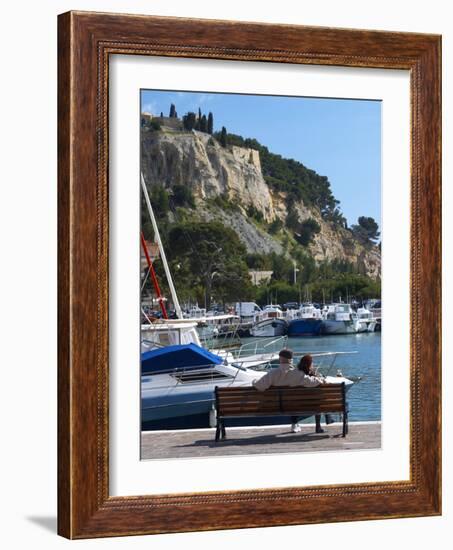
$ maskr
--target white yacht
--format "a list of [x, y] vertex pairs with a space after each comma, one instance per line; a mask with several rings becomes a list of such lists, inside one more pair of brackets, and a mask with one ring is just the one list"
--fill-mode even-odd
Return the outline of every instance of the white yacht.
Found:
[[362, 326], [364, 332], [374, 332], [376, 328], [377, 323], [377, 319], [376, 319], [371, 311], [364, 307], [362, 307], [357, 309], [357, 317], [359, 322]]
[[255, 316], [255, 321], [250, 331], [251, 336], [258, 337], [269, 337], [282, 336], [286, 334], [288, 326], [288, 323], [282, 310], [278, 305], [271, 304], [265, 306], [262, 312]]
[[341, 303], [324, 306], [322, 314], [323, 319], [320, 331], [323, 334], [353, 334], [365, 331], [364, 325], [360, 322], [356, 313], [349, 304]]

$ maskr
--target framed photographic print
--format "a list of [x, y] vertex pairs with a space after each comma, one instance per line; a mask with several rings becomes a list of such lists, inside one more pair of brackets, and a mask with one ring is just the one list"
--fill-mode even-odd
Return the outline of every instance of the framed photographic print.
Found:
[[432, 35], [76, 12], [59, 16], [59, 534], [79, 538], [432, 515], [441, 514], [440, 227], [440, 37]]

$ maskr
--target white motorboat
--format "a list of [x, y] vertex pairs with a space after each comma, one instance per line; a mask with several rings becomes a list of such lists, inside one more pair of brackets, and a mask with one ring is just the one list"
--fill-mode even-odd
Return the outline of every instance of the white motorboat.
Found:
[[286, 320], [282, 318], [268, 318], [256, 322], [250, 330], [250, 334], [255, 337], [269, 337], [282, 336], [286, 334], [288, 326], [288, 324]]
[[362, 326], [364, 332], [374, 332], [376, 328], [377, 321], [372, 312], [366, 308], [362, 307], [357, 309], [357, 317], [359, 322]]
[[288, 326], [288, 323], [282, 310], [278, 305], [271, 304], [265, 306], [262, 312], [260, 312], [255, 316], [255, 320], [250, 332], [251, 336], [258, 337], [271, 337], [282, 336], [286, 334]]
[[373, 317], [376, 322], [375, 331], [381, 331], [382, 323], [382, 305], [380, 300], [373, 300], [371, 305], [367, 305], [367, 307], [371, 313]]
[[357, 314], [349, 304], [339, 303], [324, 306], [322, 314], [323, 319], [320, 331], [321, 334], [355, 334], [367, 330], [359, 320]]

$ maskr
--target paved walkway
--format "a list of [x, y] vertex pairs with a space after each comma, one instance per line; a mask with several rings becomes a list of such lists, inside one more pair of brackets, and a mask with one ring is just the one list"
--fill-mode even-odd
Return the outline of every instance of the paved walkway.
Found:
[[303, 424], [301, 433], [291, 433], [289, 425], [279, 426], [238, 428], [232, 427], [226, 429], [227, 439], [214, 443], [215, 429], [210, 429], [149, 432], [142, 432], [142, 459], [184, 458], [260, 454], [281, 453], [311, 452], [366, 449], [381, 448], [381, 422], [367, 422], [359, 423], [349, 422], [349, 432], [346, 438], [341, 437], [342, 429], [342, 424], [336, 423], [323, 427], [325, 433], [316, 435], [314, 424]]

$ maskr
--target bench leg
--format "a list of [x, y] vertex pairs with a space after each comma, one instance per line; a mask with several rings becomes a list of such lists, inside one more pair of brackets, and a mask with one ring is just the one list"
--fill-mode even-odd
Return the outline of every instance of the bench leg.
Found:
[[345, 438], [348, 432], [348, 414], [346, 411], [343, 415], [343, 432], [342, 436]]
[[315, 417], [315, 425], [316, 423], [315, 432], [318, 433], [324, 433], [324, 431], [321, 426], [321, 416], [320, 414], [316, 414]]
[[221, 425], [221, 429], [222, 439], [226, 439], [226, 434], [224, 422], [222, 421]]
[[215, 441], [217, 442], [219, 441], [221, 428], [220, 425], [220, 421], [218, 418], [217, 421], [215, 436]]

